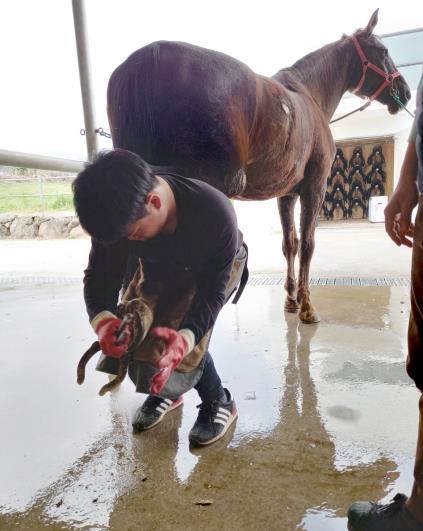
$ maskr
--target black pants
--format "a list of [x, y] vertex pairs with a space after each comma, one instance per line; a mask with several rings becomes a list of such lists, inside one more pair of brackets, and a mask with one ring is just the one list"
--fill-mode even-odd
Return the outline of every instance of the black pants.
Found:
[[[197, 390], [202, 402], [211, 402], [215, 400], [222, 399], [225, 395], [221, 381], [214, 365], [213, 359], [207, 350], [200, 366], [191, 373], [179, 373], [175, 371], [171, 376], [172, 383], [167, 394], [159, 395], [174, 400], [176, 400], [182, 394], [193, 388]], [[157, 372], [157, 368], [150, 364], [143, 364], [143, 362], [136, 361], [128, 366], [128, 374], [135, 385], [137, 392], [149, 394], [150, 378], [146, 377], [146, 371], [148, 367], [152, 369], [150, 377]], [[118, 359], [109, 357], [102, 354], [97, 364], [96, 370], [110, 374], [117, 374], [118, 370]], [[200, 371], [201, 375], [197, 376]]]

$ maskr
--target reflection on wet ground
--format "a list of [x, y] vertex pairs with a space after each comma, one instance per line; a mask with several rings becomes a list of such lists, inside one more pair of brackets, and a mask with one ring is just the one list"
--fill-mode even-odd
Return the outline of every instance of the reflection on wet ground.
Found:
[[100, 398], [97, 394], [105, 375], [94, 372], [94, 361], [87, 367], [87, 380], [81, 388], [76, 385], [75, 363], [94, 338], [86, 320], [79, 288], [74, 286], [40, 285], [2, 290], [0, 316], [4, 348], [0, 360], [0, 421], [2, 428], [0, 460], [0, 529], [94, 529], [133, 530], [258, 529], [328, 531], [346, 529], [346, 509], [354, 499], [385, 499], [398, 489], [409, 492], [417, 430], [417, 393], [404, 371], [405, 333], [408, 314], [408, 288], [396, 287], [313, 287], [313, 299], [323, 320], [319, 325], [303, 325], [294, 314], [282, 313], [283, 290], [281, 286], [249, 286], [238, 305], [226, 305], [216, 327], [211, 350], [221, 376], [236, 398], [239, 414], [237, 424], [224, 440], [201, 450], [189, 449], [187, 434], [195, 418], [198, 399], [194, 390], [187, 394], [184, 406], [169, 415], [164, 422], [149, 432], [132, 435], [131, 416], [144, 397], [135, 394], [129, 380], [110, 396]]

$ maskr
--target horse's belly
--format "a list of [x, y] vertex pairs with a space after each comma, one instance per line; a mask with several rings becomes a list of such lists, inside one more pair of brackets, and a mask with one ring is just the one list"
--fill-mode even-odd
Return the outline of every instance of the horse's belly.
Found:
[[296, 185], [303, 179], [303, 173], [295, 168], [289, 172], [274, 170], [270, 172], [264, 170], [251, 172], [247, 171], [247, 183], [245, 188], [241, 195], [236, 198], [243, 200], [265, 200], [283, 196], [291, 192]]

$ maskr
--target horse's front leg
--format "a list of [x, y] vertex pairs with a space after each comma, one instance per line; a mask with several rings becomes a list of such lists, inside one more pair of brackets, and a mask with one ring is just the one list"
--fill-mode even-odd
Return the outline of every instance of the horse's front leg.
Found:
[[299, 255], [300, 261], [297, 300], [300, 306], [299, 318], [305, 323], [316, 323], [320, 321], [319, 315], [311, 303], [310, 297], [309, 278], [310, 265], [315, 246], [315, 230], [318, 214], [321, 207], [323, 196], [318, 190], [309, 189], [302, 195], [300, 195], [301, 207], [301, 229], [300, 250]]
[[299, 194], [292, 194], [278, 198], [278, 208], [283, 231], [283, 235], [282, 250], [287, 262], [287, 272], [285, 284], [285, 289], [287, 293], [284, 307], [287, 312], [296, 312], [300, 307], [297, 301], [297, 297], [295, 273], [295, 260], [298, 250], [298, 239], [295, 226], [294, 215], [294, 208]]

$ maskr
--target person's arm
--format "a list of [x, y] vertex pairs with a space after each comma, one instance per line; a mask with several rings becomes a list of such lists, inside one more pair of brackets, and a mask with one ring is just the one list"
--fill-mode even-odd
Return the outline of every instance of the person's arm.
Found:
[[129, 339], [128, 334], [121, 345], [116, 345], [116, 334], [122, 321], [115, 316], [120, 290], [125, 272], [128, 256], [126, 244], [123, 240], [115, 244], [105, 246], [93, 240], [90, 253], [88, 266], [84, 273], [84, 299], [92, 328], [98, 335], [101, 348], [104, 354], [115, 357], [120, 357], [126, 352]]
[[235, 212], [227, 198], [214, 192], [209, 202], [203, 203], [201, 212], [204, 222], [192, 225], [193, 233], [189, 236], [196, 245], [196, 252], [199, 262], [195, 269], [196, 291], [188, 311], [180, 325], [178, 331], [165, 327], [156, 327], [151, 331], [152, 335], [162, 339], [165, 344], [163, 354], [157, 364], [160, 370], [152, 379], [151, 383], [150, 392], [154, 394], [160, 393], [172, 373], [183, 359], [213, 326], [220, 310], [225, 302], [227, 285], [229, 280], [233, 263], [240, 243]]
[[416, 150], [415, 137], [413, 138], [413, 130], [412, 130], [406, 152], [401, 169], [399, 181], [397, 186], [385, 210], [385, 227], [386, 231], [393, 241], [399, 246], [402, 244], [412, 248], [412, 240], [414, 227], [411, 221], [411, 215], [414, 208], [418, 202], [419, 193], [417, 183], [418, 162]]
[[189, 344], [192, 349], [213, 326], [219, 313], [225, 302], [227, 285], [229, 280], [233, 263], [239, 246], [236, 219], [232, 219], [226, 226], [218, 241], [218, 246], [210, 253], [209, 258], [197, 280], [196, 293], [189, 310], [180, 326], [181, 333], [188, 331], [192, 332], [192, 337], [193, 343]]

